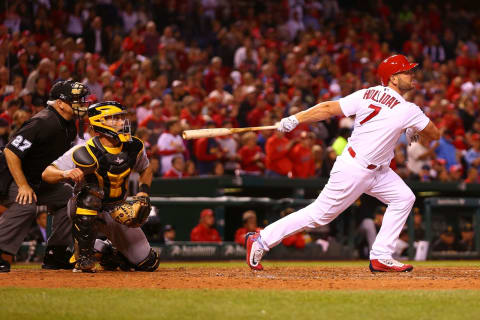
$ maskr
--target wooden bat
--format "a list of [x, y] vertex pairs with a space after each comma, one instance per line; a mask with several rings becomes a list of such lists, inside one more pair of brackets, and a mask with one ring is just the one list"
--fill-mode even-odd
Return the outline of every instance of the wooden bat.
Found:
[[270, 126], [251, 127], [239, 128], [219, 128], [205, 129], [189, 130], [185, 130], [182, 134], [183, 139], [187, 140], [192, 139], [196, 139], [208, 137], [214, 137], [228, 135], [236, 133], [250, 132], [251, 131], [270, 130], [277, 129], [277, 125], [272, 125]]

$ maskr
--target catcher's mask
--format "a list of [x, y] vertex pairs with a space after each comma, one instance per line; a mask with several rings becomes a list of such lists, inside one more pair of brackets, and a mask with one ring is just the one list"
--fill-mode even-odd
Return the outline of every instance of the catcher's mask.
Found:
[[131, 141], [131, 128], [129, 120], [126, 117], [127, 111], [125, 106], [115, 101], [104, 101], [89, 106], [88, 111], [88, 116], [90, 124], [94, 131], [115, 139], [121, 142], [126, 142]]

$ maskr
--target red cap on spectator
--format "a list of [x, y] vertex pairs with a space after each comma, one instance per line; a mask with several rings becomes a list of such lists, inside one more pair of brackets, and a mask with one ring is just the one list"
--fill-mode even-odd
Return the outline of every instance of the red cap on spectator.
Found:
[[477, 141], [479, 141], [480, 139], [480, 134], [476, 133], [472, 134], [472, 140]]
[[214, 215], [212, 210], [210, 209], [204, 209], [201, 211], [200, 218], [203, 218], [207, 216], [212, 216]]

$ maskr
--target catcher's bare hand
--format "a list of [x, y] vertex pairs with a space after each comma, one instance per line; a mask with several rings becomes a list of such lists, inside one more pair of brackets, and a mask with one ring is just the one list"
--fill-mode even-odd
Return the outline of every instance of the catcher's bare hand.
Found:
[[75, 169], [65, 171], [63, 172], [63, 176], [65, 179], [69, 179], [75, 182], [76, 183], [82, 182], [84, 178], [84, 174], [82, 170], [78, 168], [73, 168]]

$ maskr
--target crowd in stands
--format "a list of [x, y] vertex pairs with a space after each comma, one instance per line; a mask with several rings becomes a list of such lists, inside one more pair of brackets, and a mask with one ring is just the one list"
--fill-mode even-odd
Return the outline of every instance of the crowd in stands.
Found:
[[128, 106], [135, 133], [145, 141], [157, 177], [179, 178], [200, 175], [247, 174], [295, 177], [327, 177], [335, 159], [342, 152], [354, 123], [350, 118], [333, 119], [318, 123], [300, 125], [295, 131], [287, 134], [272, 131], [190, 141], [181, 140], [182, 129], [270, 125], [287, 116], [326, 100], [336, 100], [357, 90], [379, 84], [376, 67], [380, 61], [395, 52], [404, 54], [420, 64], [415, 88], [406, 98], [418, 104], [442, 131], [442, 139], [431, 144], [422, 140], [409, 146], [402, 139], [396, 150], [391, 166], [402, 178], [479, 183], [480, 149], [480, 121], [479, 114], [480, 88], [479, 13], [458, 7], [454, 1], [387, 3], [381, 0], [366, 2], [347, 1], [340, 6], [337, 0], [230, 1], [226, 0], [82, 0], [76, 1], [52, 0], [7, 0], [0, 10], [0, 145], [5, 145], [10, 134], [46, 105], [49, 90], [54, 82], [61, 79], [73, 79], [87, 84], [91, 92], [90, 101], [116, 100]]

